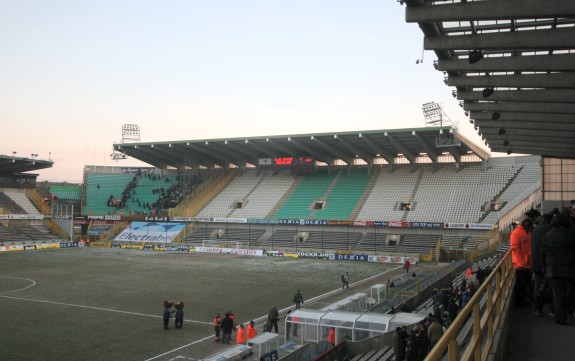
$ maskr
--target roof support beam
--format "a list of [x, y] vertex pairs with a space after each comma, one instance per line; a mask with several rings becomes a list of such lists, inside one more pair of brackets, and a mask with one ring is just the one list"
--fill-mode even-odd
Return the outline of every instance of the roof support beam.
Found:
[[[575, 150], [569, 150], [559, 149], [552, 146], [539, 146], [540, 154], [539, 155], [552, 157], [555, 158], [575, 158]], [[500, 152], [504, 153], [509, 152], [509, 154], [531, 154], [532, 146], [520, 146], [514, 147], [512, 146], [504, 147], [501, 145], [497, 145], [495, 146], [491, 146], [492, 151], [496, 152]]]
[[[531, 113], [518, 112], [506, 112], [501, 114], [501, 115], [497, 122], [506, 121], [534, 122], [541, 124], [558, 123], [566, 125], [575, 124], [572, 115], [560, 114]], [[491, 112], [471, 112], [470, 117], [476, 121], [481, 120], [487, 120], [494, 123]]]
[[[266, 144], [271, 147], [282, 152], [283, 152], [283, 157], [284, 156], [299, 156], [298, 151], [297, 151], [292, 147], [279, 142], [280, 141], [273, 141], [271, 140]], [[274, 157], [282, 156], [282, 155], [278, 154], [277, 153]]]
[[437, 163], [438, 159], [438, 155], [433, 148], [430, 147], [420, 135], [413, 131], [413, 134], [416, 138], [419, 143], [426, 152], [429, 158], [435, 163]]
[[324, 162], [329, 165], [333, 165], [334, 161], [334, 158], [329, 158], [326, 154], [322, 153], [298, 140], [292, 138], [291, 141], [292, 142], [300, 148], [306, 150], [309, 154], [313, 156], [318, 160]]
[[[484, 126], [497, 127], [498, 129], [502, 128], [509, 132], [512, 129], [520, 129], [529, 130], [535, 134], [542, 129], [542, 124], [538, 122], [527, 122], [509, 121], [505, 121], [479, 120], [475, 119], [475, 123], [480, 129]], [[547, 123], [543, 125], [546, 130], [563, 131], [575, 131], [575, 124], [568, 126], [563, 124], [553, 123]]]
[[393, 155], [375, 142], [367, 135], [361, 133], [361, 137], [365, 143], [367, 143], [373, 150], [375, 152], [381, 156], [383, 158], [390, 164], [394, 164], [394, 155]]
[[521, 139], [531, 139], [535, 136], [543, 138], [551, 138], [562, 142], [566, 142], [575, 138], [575, 130], [569, 131], [543, 130], [535, 133], [531, 130], [520, 128], [506, 129], [506, 133], [502, 135], [499, 135], [499, 129], [503, 128], [500, 126], [491, 126], [481, 125], [480, 134], [484, 135], [490, 139], [496, 138], [507, 139], [512, 139], [516, 138]]
[[575, 88], [575, 73], [553, 73], [551, 74], [528, 74], [506, 75], [474, 76], [449, 76], [447, 85], [459, 87], [485, 87], [489, 86], [493, 87], [546, 88]]
[[511, 72], [526, 71], [548, 71], [552, 72], [567, 71], [575, 71], [575, 54], [556, 54], [552, 55], [536, 55], [508, 57], [487, 57], [471, 65], [467, 59], [451, 59], [439, 60], [437, 69], [441, 71], [487, 72], [498, 72], [507, 71]]
[[335, 139], [350, 151], [357, 155], [362, 159], [369, 165], [373, 165], [373, 157], [367, 154], [350, 142], [343, 137], [339, 136]]
[[554, 103], [532, 102], [492, 102], [489, 101], [485, 102], [464, 102], [464, 110], [471, 111], [514, 112], [535, 113], [558, 114], [575, 114], [575, 103]]
[[416, 159], [415, 155], [400, 143], [400, 142], [395, 139], [395, 137], [388, 133], [386, 133], [386, 135], [390, 141], [392, 145], [412, 163], [415, 163]]
[[201, 157], [204, 159], [208, 159], [210, 163], [218, 165], [223, 168], [229, 168], [229, 163], [226, 159], [226, 157], [218, 156], [218, 152], [211, 150], [207, 145], [203, 145], [195, 143], [189, 143], [188, 146], [192, 149], [199, 152], [205, 154]]
[[408, 6], [406, 9], [406, 22], [436, 22], [457, 21], [500, 20], [517, 19], [566, 17], [575, 16], [575, 4], [571, 1], [555, 1], [551, 2], [542, 0], [507, 0], [505, 1], [483, 1], [463, 2], [451, 4], [418, 6]]
[[338, 157], [349, 165], [353, 165], [353, 157], [350, 157], [334, 147], [329, 144], [320, 138], [315, 136], [312, 136], [312, 140], [316, 142], [320, 145], [320, 147], [328, 151], [333, 155], [337, 156]]
[[[569, 103], [572, 103], [575, 99], [575, 89], [557, 89], [535, 90], [501, 90], [497, 89], [488, 99], [490, 101], [506, 101], [529, 102]], [[481, 101], [486, 100], [482, 95], [482, 91], [457, 91], [457, 99], [467, 101]]]
[[[208, 147], [212, 148], [214, 152], [215, 151], [219, 152], [221, 157], [225, 159], [226, 156], [229, 159], [233, 159], [234, 164], [239, 167], [245, 167], [246, 163], [244, 159], [231, 149], [227, 149], [225, 145], [220, 144], [222, 143], [217, 143], [213, 142], [215, 143], [209, 143]], [[257, 166], [257, 161], [253, 164]]]
[[513, 49], [515, 50], [524, 49], [529, 50], [546, 49], [571, 49], [575, 48], [575, 28], [571, 27], [569, 28], [564, 28], [544, 30], [534, 30], [515, 32], [507, 32], [485, 33], [474, 35], [460, 35], [433, 37], [425, 37], [424, 42], [424, 48], [427, 50], [467, 50], [478, 49], [501, 50]]

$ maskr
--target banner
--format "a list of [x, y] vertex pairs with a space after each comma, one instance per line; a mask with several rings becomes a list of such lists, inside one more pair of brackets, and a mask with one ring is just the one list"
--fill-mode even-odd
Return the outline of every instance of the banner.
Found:
[[0, 214], [0, 220], [40, 220], [44, 219], [43, 215], [22, 214]]
[[264, 253], [263, 250], [257, 249], [243, 249], [231, 248], [209, 247], [203, 247], [194, 247], [195, 252], [200, 253], [223, 254], [249, 255], [250, 256], [263, 256]]
[[335, 260], [339, 260], [358, 261], [369, 261], [369, 257], [368, 255], [358, 254], [335, 254]]
[[411, 228], [431, 228], [435, 229], [439, 228], [443, 228], [443, 223], [439, 222], [409, 222]]
[[334, 254], [323, 253], [317, 252], [299, 252], [299, 258], [303, 258], [322, 259], [334, 259]]
[[484, 230], [489, 230], [493, 229], [493, 224], [489, 224], [469, 223], [444, 223], [444, 228], [457, 229], [463, 229]]
[[148, 242], [159, 243], [169, 243], [176, 237], [178, 233], [184, 229], [185, 225], [180, 223], [156, 222], [141, 222], [132, 222], [130, 226], [123, 230], [114, 240], [115, 241]]

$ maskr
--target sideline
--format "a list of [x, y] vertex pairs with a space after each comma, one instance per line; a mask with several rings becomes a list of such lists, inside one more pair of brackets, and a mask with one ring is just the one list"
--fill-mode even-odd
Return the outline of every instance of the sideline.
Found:
[[207, 340], [213, 338], [213, 335], [211, 335], [204, 338], [200, 339], [188, 344], [184, 345], [172, 350], [168, 351], [164, 353], [145, 360], [146, 361], [150, 361], [164, 356], [174, 352], [178, 351], [182, 349]]
[[17, 292], [20, 291], [27, 289], [36, 285], [36, 283], [34, 280], [26, 278], [18, 277], [4, 276], [0, 276], [0, 277], [4, 278], [19, 279], [28, 281], [32, 283], [31, 285], [18, 289], [4, 292], [0, 292], [0, 295]]
[[[152, 315], [134, 312], [118, 310], [111, 309], [92, 306], [65, 303], [53, 301], [40, 300], [23, 298], [19, 297], [7, 296], [0, 294], [0, 298], [4, 298], [24, 301], [44, 303], [58, 305], [73, 307], [89, 309], [103, 311], [125, 314], [147, 317], [156, 318], [162, 318], [162, 315]], [[200, 324], [205, 325], [213, 325], [213, 322], [208, 322], [185, 319], [184, 322]]]

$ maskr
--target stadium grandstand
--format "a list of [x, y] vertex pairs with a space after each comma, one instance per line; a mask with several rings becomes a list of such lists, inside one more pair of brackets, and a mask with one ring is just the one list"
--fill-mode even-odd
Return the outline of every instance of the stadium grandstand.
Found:
[[[424, 50], [433, 50], [438, 58], [433, 67], [444, 73], [446, 85], [456, 87], [453, 93], [491, 151], [509, 155], [496, 158], [450, 126], [220, 139], [113, 143], [116, 159], [136, 159], [150, 165], [143, 167], [85, 165], [83, 184], [37, 183], [35, 171], [54, 165], [51, 161], [0, 155], [0, 246], [89, 239], [115, 247], [132, 246], [189, 249], [206, 246], [264, 251], [269, 255], [299, 255], [303, 258], [364, 257], [454, 263], [450, 275], [433, 281], [420, 293], [431, 296], [433, 287], [460, 286], [465, 276], [458, 267], [469, 268], [472, 274], [483, 268], [494, 269], [479, 289], [425, 360], [515, 360], [570, 359], [573, 331], [563, 326], [561, 332], [551, 329], [542, 318], [533, 318], [530, 310], [514, 308], [509, 301], [515, 279], [507, 239], [514, 222], [532, 208], [544, 213], [567, 206], [575, 196], [574, 94], [575, 4], [567, 1], [550, 4], [539, 0], [477, 1], [397, 0], [406, 10], [406, 22], [417, 23], [424, 34]], [[356, 360], [391, 360], [391, 340], [383, 338], [347, 341], [321, 350], [316, 359], [342, 359], [353, 352]], [[419, 283], [404, 293], [409, 301], [419, 297]], [[429, 307], [433, 301], [423, 300]]]
[[[428, 257], [456, 257], [462, 252], [489, 248], [490, 243], [499, 242], [501, 233], [507, 232], [513, 220], [532, 207], [540, 207], [542, 178], [540, 156], [522, 156], [494, 158], [480, 147], [459, 134], [454, 127], [438, 127], [243, 138], [114, 144], [114, 151], [150, 164], [150, 167], [118, 167], [86, 165], [83, 185], [52, 184], [47, 188], [47, 198], [75, 205], [74, 238], [115, 239], [126, 229], [137, 227], [131, 223], [152, 220], [183, 223], [187, 226], [174, 239], [183, 244], [197, 245], [207, 242], [234, 242], [247, 248], [258, 247], [275, 251], [288, 249], [323, 252], [327, 251], [407, 254]], [[69, 215], [71, 211], [60, 203], [58, 210]]]

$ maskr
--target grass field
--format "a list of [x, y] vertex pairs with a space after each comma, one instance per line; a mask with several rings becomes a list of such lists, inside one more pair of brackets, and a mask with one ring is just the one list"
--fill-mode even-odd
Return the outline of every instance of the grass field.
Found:
[[[241, 323], [266, 315], [274, 304], [280, 309], [291, 306], [294, 292], [299, 288], [306, 299], [340, 288], [340, 272], [349, 271], [351, 283], [388, 270], [393, 266], [368, 262], [335, 261], [266, 257], [252, 257], [151, 252], [132, 250], [90, 248], [0, 253], [0, 360], [164, 360], [181, 359], [196, 360], [204, 358], [225, 347], [211, 341], [213, 334], [212, 322], [216, 313], [232, 310]], [[184, 329], [164, 331], [162, 324], [162, 303], [164, 299], [186, 302]]]

